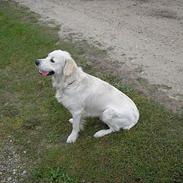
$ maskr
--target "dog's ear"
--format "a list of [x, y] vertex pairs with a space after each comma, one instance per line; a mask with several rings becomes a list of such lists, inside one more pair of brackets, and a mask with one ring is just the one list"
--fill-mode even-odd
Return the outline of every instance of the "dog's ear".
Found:
[[71, 58], [67, 59], [64, 61], [66, 62], [63, 70], [63, 73], [66, 77], [69, 76], [76, 70], [77, 66], [73, 59]]

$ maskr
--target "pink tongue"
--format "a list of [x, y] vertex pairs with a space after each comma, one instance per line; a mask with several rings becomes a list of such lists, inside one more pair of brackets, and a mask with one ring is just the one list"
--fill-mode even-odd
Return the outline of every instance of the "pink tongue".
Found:
[[43, 76], [46, 76], [50, 73], [48, 72], [41, 72], [40, 74]]

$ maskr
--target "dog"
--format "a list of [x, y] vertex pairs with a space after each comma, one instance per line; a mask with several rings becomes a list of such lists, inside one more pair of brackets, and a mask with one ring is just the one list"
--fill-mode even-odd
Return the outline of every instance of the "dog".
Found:
[[42, 59], [37, 59], [35, 62], [37, 68], [42, 76], [52, 76], [52, 84], [56, 91], [56, 95], [55, 96], [59, 103], [61, 103], [69, 110], [73, 117], [69, 121], [72, 125], [72, 130], [71, 134], [67, 137], [67, 143], [74, 143], [78, 136], [80, 131], [83, 130], [83, 125], [86, 117], [99, 117], [109, 128], [98, 131], [94, 135], [96, 138], [124, 129], [128, 130], [134, 126], [138, 122], [139, 116], [139, 112], [134, 102], [126, 95], [108, 83], [98, 78], [84, 72], [76, 63], [68, 52], [60, 50], [56, 50], [50, 53], [49, 53], [47, 57]]

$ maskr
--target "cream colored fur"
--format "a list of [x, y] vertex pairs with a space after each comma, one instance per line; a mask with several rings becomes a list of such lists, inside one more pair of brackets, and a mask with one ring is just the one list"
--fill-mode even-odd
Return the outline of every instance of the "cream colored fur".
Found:
[[[108, 83], [98, 78], [93, 76], [86, 73], [79, 67], [77, 65], [68, 52], [59, 50], [55, 50], [48, 55], [45, 59], [40, 59], [40, 64], [38, 68], [40, 72], [49, 72], [53, 71], [52, 82], [54, 87], [56, 91], [56, 95], [57, 101], [61, 103], [69, 110], [73, 117], [69, 120], [72, 124], [72, 130], [71, 134], [67, 137], [67, 143], [74, 143], [78, 137], [79, 133], [83, 128], [83, 124], [86, 117], [98, 117], [110, 128], [101, 130], [95, 133], [93, 137], [100, 137], [122, 129], [126, 129], [128, 130], [134, 126], [138, 121], [139, 117], [139, 113], [137, 108], [133, 101], [127, 96], [123, 93]], [[54, 64], [49, 60], [54, 60]]]

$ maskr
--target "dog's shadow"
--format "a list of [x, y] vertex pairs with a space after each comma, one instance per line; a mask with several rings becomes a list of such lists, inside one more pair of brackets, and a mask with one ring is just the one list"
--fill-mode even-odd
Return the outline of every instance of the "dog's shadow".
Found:
[[96, 117], [92, 118], [94, 117], [90, 117], [88, 118], [87, 118], [85, 123], [84, 125], [84, 129], [85, 130], [81, 131], [80, 136], [80, 138], [85, 138], [89, 137], [90, 138], [94, 138], [93, 136], [97, 131], [105, 129], [106, 129], [110, 128], [103, 122], [98, 118]]

